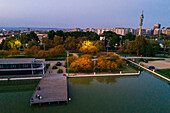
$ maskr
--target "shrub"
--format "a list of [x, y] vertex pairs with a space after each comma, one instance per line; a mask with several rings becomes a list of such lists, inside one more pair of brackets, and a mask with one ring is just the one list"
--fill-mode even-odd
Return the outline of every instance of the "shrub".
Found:
[[60, 69], [56, 72], [59, 73], [63, 73], [63, 71], [64, 70]]
[[61, 66], [63, 64], [61, 62], [57, 62], [56, 65], [57, 66]]
[[8, 56], [9, 54], [9, 52], [5, 50], [0, 50], [0, 55], [3, 56]]
[[20, 54], [20, 51], [15, 49], [13, 50], [11, 50], [10, 53], [11, 56]]
[[55, 65], [51, 68], [53, 69], [57, 69], [59, 68]]

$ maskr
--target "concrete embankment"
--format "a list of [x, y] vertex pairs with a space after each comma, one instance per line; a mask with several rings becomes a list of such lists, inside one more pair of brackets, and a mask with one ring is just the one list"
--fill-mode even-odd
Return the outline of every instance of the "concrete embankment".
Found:
[[70, 76], [71, 75], [67, 76], [70, 78], [83, 77], [103, 77], [116, 76], [133, 76], [140, 75], [140, 71], [137, 73], [120, 73], [122, 72], [115, 74], [94, 74], [96, 73], [92, 74], [78, 75], [72, 75]]

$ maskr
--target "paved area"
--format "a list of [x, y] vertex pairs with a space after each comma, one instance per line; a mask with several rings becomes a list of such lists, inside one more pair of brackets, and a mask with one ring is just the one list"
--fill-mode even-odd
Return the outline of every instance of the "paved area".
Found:
[[142, 64], [143, 64], [148, 67], [149, 66], [153, 66], [157, 69], [170, 69], [170, 61], [166, 60], [160, 60], [158, 61], [150, 61], [147, 63], [142, 62]]
[[[65, 61], [49, 61], [47, 62], [46, 63], [46, 64], [50, 64], [50, 67], [47, 69], [46, 74], [53, 74], [57, 74], [57, 71], [60, 69], [62, 69], [64, 74], [65, 72], [66, 74], [66, 68], [64, 67], [65, 63]], [[62, 64], [62, 66], [58, 66], [57, 65], [58, 69], [52, 69], [52, 68], [57, 62], [61, 62]], [[49, 72], [50, 72], [51, 73], [49, 73]]]
[[[61, 74], [57, 75], [47, 75], [44, 77], [42, 79], [38, 85], [34, 93], [30, 102], [30, 104], [39, 104], [43, 103], [60, 102], [67, 102], [68, 97], [67, 94], [67, 77], [65, 76], [62, 75], [64, 74]], [[42, 97], [40, 100], [37, 96], [37, 95], [41, 95]]]

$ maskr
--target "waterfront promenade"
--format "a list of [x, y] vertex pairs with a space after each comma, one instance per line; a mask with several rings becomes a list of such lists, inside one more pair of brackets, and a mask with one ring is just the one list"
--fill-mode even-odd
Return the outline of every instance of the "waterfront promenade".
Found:
[[153, 71], [148, 69], [145, 67], [141, 66], [141, 65], [134, 62], [130, 60], [126, 59], [128, 61], [137, 66], [142, 68], [147, 71], [152, 73], [153, 74], [154, 74], [163, 79], [168, 81], [169, 83], [170, 81], [170, 79], [159, 74]]
[[82, 75], [79, 74], [71, 75], [67, 76], [70, 78], [74, 78], [78, 77], [76, 78], [83, 77], [103, 77], [116, 76], [135, 76], [140, 75], [140, 71], [137, 73], [122, 73], [122, 72], [114, 74], [106, 74], [108, 73], [99, 74], [93, 73], [95, 74], [80, 74]]
[[58, 74], [56, 75], [45, 75], [39, 83], [30, 101], [30, 105], [34, 104], [51, 103], [58, 102], [56, 103], [63, 102], [67, 102], [68, 100], [67, 83], [67, 77], [62, 74]]

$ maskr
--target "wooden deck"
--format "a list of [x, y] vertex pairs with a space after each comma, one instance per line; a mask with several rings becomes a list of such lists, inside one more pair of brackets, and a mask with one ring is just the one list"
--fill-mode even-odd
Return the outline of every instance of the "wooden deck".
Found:
[[[30, 101], [30, 105], [35, 104], [50, 103], [59, 102], [57, 103], [62, 102], [68, 102], [67, 84], [67, 77], [62, 74], [58, 75], [45, 75], [39, 83]], [[35, 96], [38, 95], [42, 95], [42, 99], [39, 99]], [[39, 89], [40, 86], [40, 91]]]

